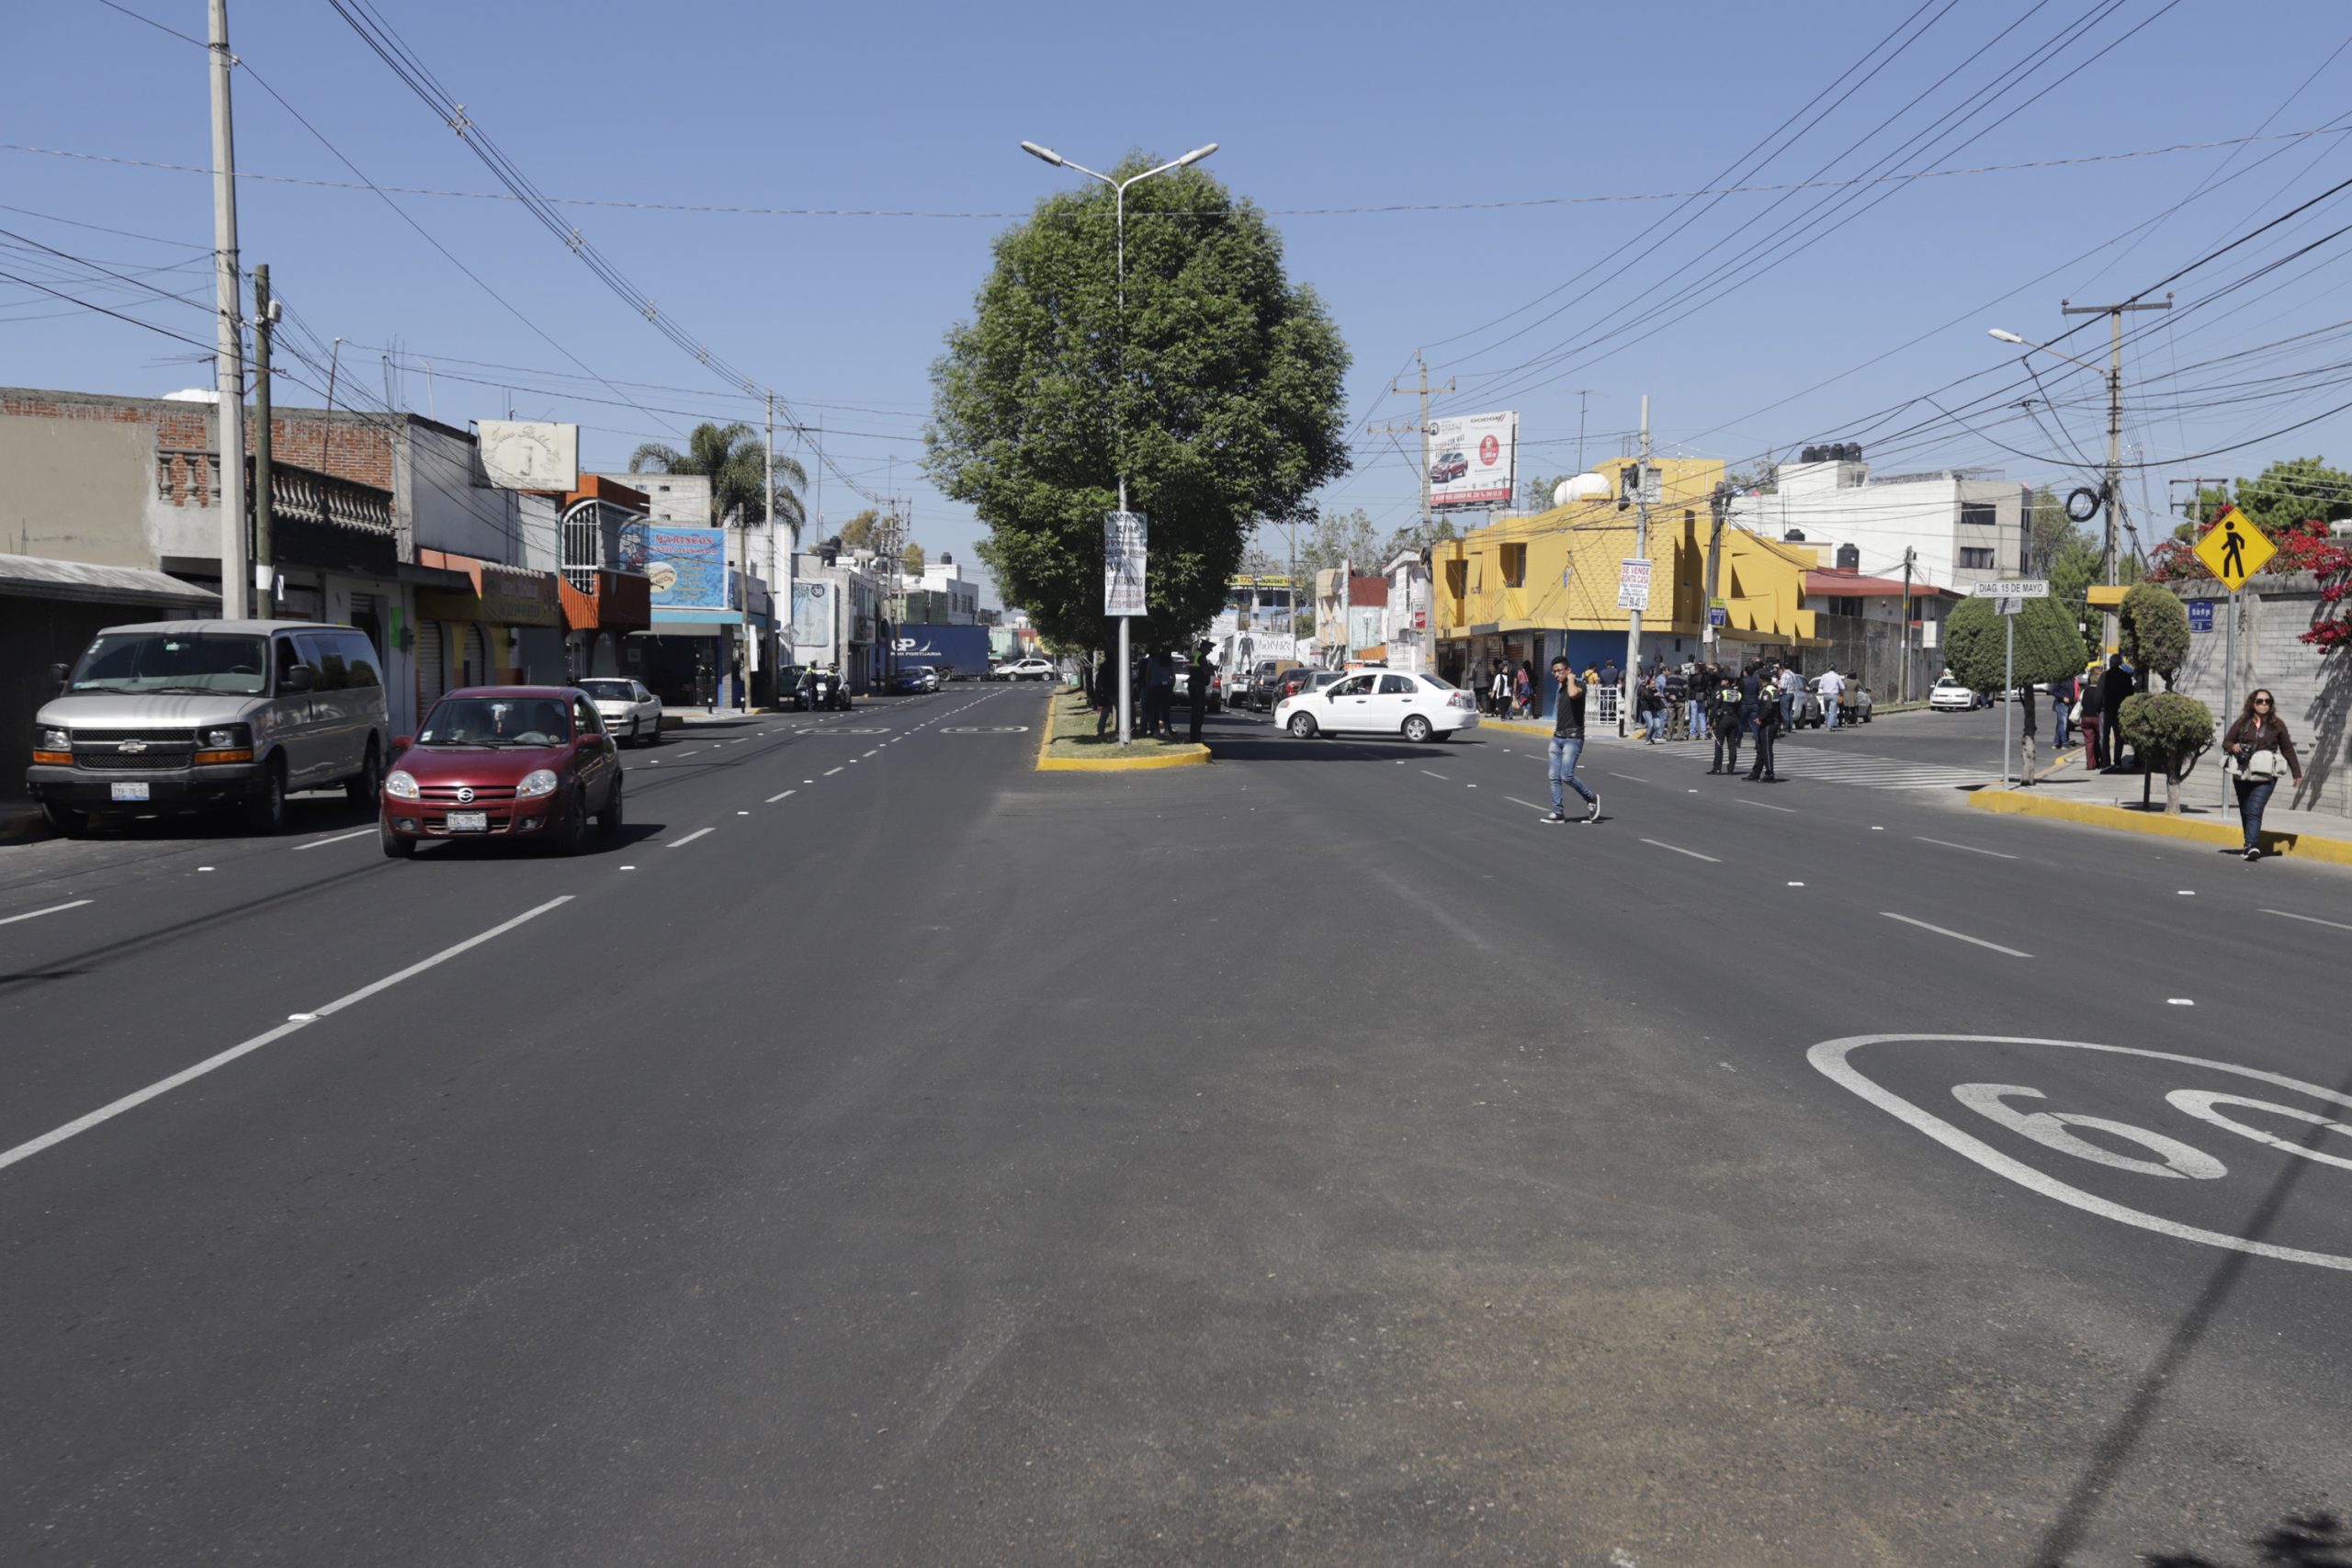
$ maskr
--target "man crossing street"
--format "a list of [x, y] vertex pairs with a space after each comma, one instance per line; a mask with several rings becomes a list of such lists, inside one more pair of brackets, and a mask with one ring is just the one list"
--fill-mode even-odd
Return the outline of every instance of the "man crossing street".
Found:
[[1585, 800], [1588, 808], [1582, 821], [1589, 825], [1600, 816], [1598, 795], [1577, 776], [1576, 770], [1585, 741], [1585, 714], [1588, 685], [1577, 678], [1569, 660], [1563, 655], [1553, 660], [1552, 671], [1558, 688], [1554, 737], [1550, 740], [1547, 768], [1554, 810], [1545, 824], [1564, 824], [1571, 819], [1565, 813], [1565, 788], [1571, 787]]

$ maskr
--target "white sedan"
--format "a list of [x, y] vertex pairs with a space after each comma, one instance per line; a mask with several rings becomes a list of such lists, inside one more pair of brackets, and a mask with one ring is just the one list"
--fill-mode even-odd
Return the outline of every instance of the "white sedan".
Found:
[[991, 672], [991, 678], [1002, 681], [1020, 681], [1026, 680], [1047, 681], [1055, 679], [1057, 673], [1057, 665], [1046, 659], [1033, 656], [1000, 664]]
[[1477, 726], [1478, 717], [1472, 694], [1436, 676], [1384, 671], [1363, 671], [1283, 699], [1275, 708], [1274, 723], [1300, 739], [1329, 733], [1396, 734], [1411, 742], [1441, 740]]
[[603, 719], [607, 731], [617, 740], [632, 746], [661, 742], [662, 710], [662, 701], [639, 682], [623, 678], [591, 678], [577, 682], [580, 689], [586, 694]]
[[1973, 710], [1979, 705], [1978, 696], [1971, 688], [1955, 677], [1946, 676], [1938, 679], [1929, 694], [1928, 705], [1932, 711]]

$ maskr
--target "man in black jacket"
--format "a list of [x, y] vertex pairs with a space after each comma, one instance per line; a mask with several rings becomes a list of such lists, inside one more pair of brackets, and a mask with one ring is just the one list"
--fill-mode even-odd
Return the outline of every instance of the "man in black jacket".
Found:
[[[1774, 748], [1781, 716], [1781, 705], [1779, 699], [1779, 669], [1769, 662], [1753, 677], [1757, 689], [1754, 716], [1756, 756], [1746, 777], [1750, 782], [1779, 782], [1774, 765]], [[1743, 682], [1743, 706], [1747, 706]]]
[[2082, 731], [2085, 749], [2084, 765], [2087, 772], [2105, 768], [2109, 756], [2109, 733], [2103, 720], [2103, 694], [2098, 673], [2094, 671], [2078, 680]]
[[2110, 654], [2108, 669], [2100, 676], [2103, 716], [2102, 746], [2109, 760], [2102, 766], [2109, 771], [2120, 770], [2123, 766], [2124, 743], [2119, 724], [2123, 699], [2137, 693], [2138, 687], [2134, 673], [2127, 669], [2122, 654]]

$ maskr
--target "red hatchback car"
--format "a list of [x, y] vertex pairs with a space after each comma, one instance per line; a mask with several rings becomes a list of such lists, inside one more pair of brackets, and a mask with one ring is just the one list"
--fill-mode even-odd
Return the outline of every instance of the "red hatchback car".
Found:
[[380, 841], [388, 857], [411, 857], [420, 842], [472, 838], [533, 838], [567, 855], [581, 849], [592, 816], [600, 833], [614, 837], [623, 827], [622, 772], [616, 750], [588, 695], [570, 687], [503, 686], [460, 689], [439, 698], [415, 737], [396, 739], [381, 794]]

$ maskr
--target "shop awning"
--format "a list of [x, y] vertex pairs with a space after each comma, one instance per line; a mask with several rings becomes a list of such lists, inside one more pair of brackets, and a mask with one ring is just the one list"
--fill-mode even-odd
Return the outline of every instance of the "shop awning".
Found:
[[0, 553], [0, 594], [62, 600], [142, 605], [217, 613], [219, 594], [154, 570]]
[[417, 615], [422, 618], [453, 622], [473, 622], [506, 626], [560, 626], [564, 619], [555, 574], [501, 565], [437, 550], [419, 549], [420, 564], [465, 573], [472, 591], [419, 588], [416, 596]]

